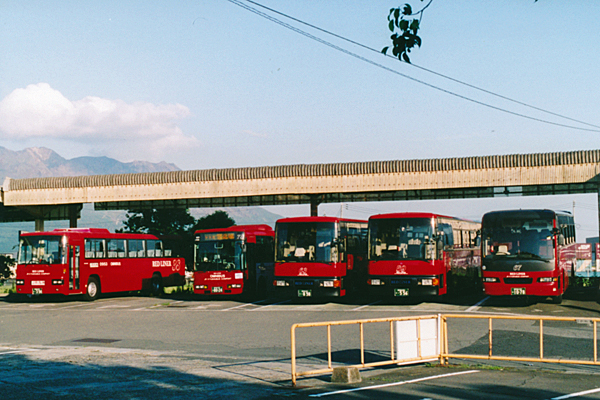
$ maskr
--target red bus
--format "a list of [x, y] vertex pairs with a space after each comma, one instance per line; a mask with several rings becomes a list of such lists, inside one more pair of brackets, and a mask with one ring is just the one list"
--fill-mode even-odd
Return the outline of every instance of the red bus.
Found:
[[336, 297], [345, 296], [350, 288], [358, 290], [365, 276], [367, 221], [355, 220], [321, 216], [313, 217], [296, 217], [277, 220], [275, 231], [275, 277], [273, 283], [275, 295], [288, 298], [319, 297]]
[[43, 232], [21, 233], [19, 237], [19, 246], [16, 277], [17, 294], [39, 295], [44, 294], [83, 295], [88, 300], [95, 300], [102, 293], [137, 291], [143, 290], [156, 294], [162, 293], [163, 286], [176, 286], [185, 284], [185, 263], [183, 258], [172, 258], [170, 250], [163, 249], [162, 241], [155, 236], [147, 234], [111, 233], [106, 229], [78, 228], [69, 228]]
[[370, 294], [378, 296], [408, 297], [435, 296], [447, 294], [449, 287], [463, 287], [481, 290], [480, 265], [480, 250], [478, 240], [479, 223], [431, 213], [410, 212], [374, 215], [369, 220], [368, 286]]
[[554, 303], [560, 303], [564, 293], [569, 285], [569, 277], [574, 274], [578, 246], [576, 242], [574, 221], [572, 213], [542, 209], [532, 209], [528, 210], [514, 210], [489, 212], [484, 215], [482, 221], [482, 268], [484, 289], [487, 295], [496, 296], [502, 295], [551, 297]]
[[205, 295], [230, 295], [253, 294], [257, 296], [266, 296], [268, 287], [273, 275], [273, 241], [274, 233], [271, 227], [267, 225], [242, 225], [226, 228], [200, 230], [195, 232], [194, 271], [194, 293]]

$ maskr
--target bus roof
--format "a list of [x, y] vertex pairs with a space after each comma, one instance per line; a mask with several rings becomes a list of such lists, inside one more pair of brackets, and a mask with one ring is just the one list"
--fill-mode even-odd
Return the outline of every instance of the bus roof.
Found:
[[257, 224], [253, 225], [234, 225], [230, 227], [226, 228], [217, 228], [198, 230], [194, 234], [206, 233], [229, 232], [243, 232], [248, 235], [261, 236], [274, 236], [273, 229], [269, 225], [263, 224]]
[[344, 218], [324, 216], [305, 216], [303, 217], [294, 217], [284, 218], [277, 220], [277, 223], [284, 223], [307, 222], [338, 222], [343, 221], [359, 223], [368, 223], [364, 220], [359, 220]]
[[546, 218], [553, 218], [558, 215], [564, 215], [572, 217], [572, 213], [568, 211], [558, 211], [547, 209], [515, 209], [511, 210], [505, 210], [493, 211], [485, 213], [483, 217], [484, 221], [486, 219], [492, 218], [496, 219], [501, 218], [504, 216], [508, 217], [531, 218], [540, 218], [542, 215]]
[[51, 231], [39, 232], [22, 232], [19, 236], [61, 236], [65, 235], [71, 237], [76, 236], [88, 238], [99, 238], [108, 239], [112, 238], [129, 239], [149, 239], [160, 240], [155, 235], [139, 233], [111, 233], [108, 229], [98, 228], [59, 228]]
[[456, 219], [460, 220], [461, 219], [444, 215], [437, 214], [429, 212], [401, 212], [399, 213], [390, 213], [373, 215], [368, 219], [383, 219], [406, 218], [434, 218], [439, 217], [452, 219]]

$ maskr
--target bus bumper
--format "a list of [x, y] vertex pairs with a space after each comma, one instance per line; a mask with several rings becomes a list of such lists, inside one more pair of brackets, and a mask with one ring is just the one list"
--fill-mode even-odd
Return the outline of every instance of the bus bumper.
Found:
[[442, 276], [420, 276], [400, 277], [372, 276], [367, 281], [369, 294], [373, 296], [384, 297], [418, 297], [437, 296], [442, 294], [440, 288], [443, 284]]
[[340, 297], [345, 296], [346, 291], [343, 287], [343, 280], [340, 278], [300, 278], [274, 277], [273, 286], [273, 294], [278, 297], [285, 298], [311, 298]]

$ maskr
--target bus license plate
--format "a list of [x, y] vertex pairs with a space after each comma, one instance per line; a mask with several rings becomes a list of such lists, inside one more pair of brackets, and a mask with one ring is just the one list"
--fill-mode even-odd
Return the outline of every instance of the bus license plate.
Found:
[[312, 291], [310, 290], [298, 290], [298, 297], [311, 297], [312, 295]]
[[42, 289], [40, 288], [33, 288], [32, 290], [32, 294], [37, 295], [39, 295], [43, 293]]
[[223, 292], [223, 288], [221, 287], [212, 287], [212, 293], [221, 293]]
[[409, 289], [407, 288], [395, 288], [394, 291], [394, 296], [399, 297], [405, 297], [409, 295]]
[[511, 288], [511, 295], [526, 295], [526, 289], [524, 288]]

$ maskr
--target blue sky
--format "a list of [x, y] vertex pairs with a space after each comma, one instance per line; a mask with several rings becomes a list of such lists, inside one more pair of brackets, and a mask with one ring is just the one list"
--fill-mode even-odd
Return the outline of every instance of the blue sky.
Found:
[[[595, 149], [600, 148], [599, 132], [571, 129], [515, 116], [436, 90], [326, 46], [254, 14], [226, 0], [196, 1], [1, 1], [0, 8], [0, 145], [16, 151], [31, 146], [47, 146], [66, 158], [103, 155], [122, 160], [170, 161], [183, 169], [196, 169], [310, 163], [432, 158]], [[413, 63], [512, 99], [600, 127], [600, 68], [597, 22], [600, 18], [600, 2], [435, 0], [423, 15], [421, 35], [424, 45], [410, 55]], [[263, 1], [259, 3], [377, 50], [388, 45], [387, 12], [405, 1]], [[548, 122], [598, 129], [498, 99], [348, 43], [276, 15], [270, 14], [307, 32], [387, 68], [479, 102]], [[554, 207], [578, 202], [589, 210], [579, 218], [583, 231], [598, 232], [596, 195], [513, 200], [508, 204], [493, 201], [445, 202], [364, 205], [370, 209], [429, 207], [468, 215], [499, 207], [540, 206]], [[334, 214], [338, 206], [322, 206], [322, 211]], [[415, 8], [424, 3], [412, 0]]]

